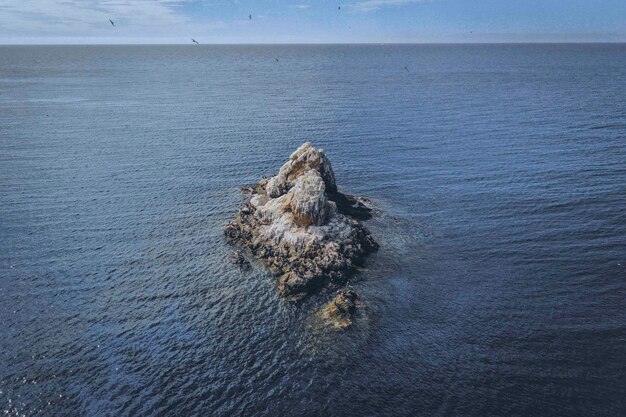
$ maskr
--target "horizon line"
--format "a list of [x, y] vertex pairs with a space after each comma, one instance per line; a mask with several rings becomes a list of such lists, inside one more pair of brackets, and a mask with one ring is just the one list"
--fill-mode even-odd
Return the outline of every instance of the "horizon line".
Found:
[[226, 42], [204, 43], [198, 44], [178, 42], [164, 43], [4, 43], [0, 41], [0, 46], [188, 46], [192, 47], [211, 46], [314, 46], [335, 45], [339, 46], [360, 45], [366, 46], [377, 45], [531, 45], [535, 44], [554, 45], [568, 45], [585, 44], [589, 45], [622, 44], [626, 44], [626, 40], [606, 40], [604, 41], [516, 41], [493, 41], [483, 42], [479, 41], [471, 42], [439, 42], [435, 41], [429, 42]]

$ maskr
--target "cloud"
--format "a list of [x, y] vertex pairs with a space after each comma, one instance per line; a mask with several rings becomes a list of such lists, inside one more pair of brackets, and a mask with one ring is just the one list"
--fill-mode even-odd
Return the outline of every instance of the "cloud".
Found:
[[13, 35], [32, 36], [51, 35], [74, 36], [106, 34], [111, 36], [113, 28], [108, 23], [109, 18], [115, 21], [117, 33], [135, 33], [154, 30], [158, 33], [165, 33], [167, 27], [174, 25], [185, 25], [191, 23], [190, 18], [184, 15], [180, 7], [190, 0], [18, 0], [0, 0], [0, 41], [3, 36]]
[[428, 0], [365, 0], [352, 4], [351, 7], [353, 10], [361, 12], [367, 12], [377, 10], [384, 7], [391, 6], [399, 6], [408, 4], [413, 3], [424, 2]]

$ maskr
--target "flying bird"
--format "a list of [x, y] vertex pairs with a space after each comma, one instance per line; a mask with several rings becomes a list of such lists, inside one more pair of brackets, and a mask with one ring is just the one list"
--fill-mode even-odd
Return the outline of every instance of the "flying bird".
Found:
[[115, 26], [115, 24], [110, 18], [109, 21], [114, 28]]
[[276, 60], [274, 61], [279, 62], [279, 59], [277, 58], [274, 59]]
[[405, 66], [404, 68], [408, 73], [409, 71], [409, 70], [407, 66]]
[[341, 10], [341, 6], [338, 6], [338, 10]]
[[253, 15], [249, 14], [249, 20], [252, 20], [252, 16]]
[[192, 42], [196, 43], [194, 44], [199, 44], [199, 42], [192, 38], [191, 37]]

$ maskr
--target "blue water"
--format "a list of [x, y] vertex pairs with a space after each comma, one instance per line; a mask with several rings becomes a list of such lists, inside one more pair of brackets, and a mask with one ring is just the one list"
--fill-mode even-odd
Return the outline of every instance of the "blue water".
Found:
[[[624, 416], [626, 408], [626, 45], [455, 45], [381, 46], [144, 46], [0, 47], [0, 410], [11, 416], [518, 416]], [[353, 328], [341, 334], [326, 330], [314, 313], [332, 295], [322, 293], [297, 306], [279, 300], [275, 279], [256, 264], [246, 272], [229, 263], [222, 227], [242, 201], [237, 188], [276, 171], [295, 147], [306, 140], [326, 149], [343, 191], [372, 197], [381, 213], [367, 223], [382, 247], [352, 283], [367, 305]]]

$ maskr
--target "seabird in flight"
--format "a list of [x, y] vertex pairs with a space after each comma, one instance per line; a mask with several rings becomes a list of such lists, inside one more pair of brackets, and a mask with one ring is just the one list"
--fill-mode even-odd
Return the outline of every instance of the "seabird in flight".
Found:
[[110, 18], [109, 21], [114, 28], [115, 26], [115, 24]]
[[200, 43], [193, 38], [191, 38], [192, 42], [197, 43], [195, 44], [199, 44]]
[[252, 16], [253, 15], [249, 14], [249, 20], [252, 20]]

